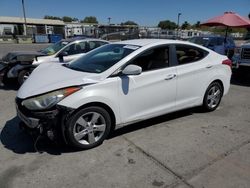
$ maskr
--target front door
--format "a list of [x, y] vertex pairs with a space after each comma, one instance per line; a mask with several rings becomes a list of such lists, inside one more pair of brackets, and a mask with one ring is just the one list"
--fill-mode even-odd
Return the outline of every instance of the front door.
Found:
[[139, 75], [121, 76], [119, 83], [119, 97], [120, 109], [122, 121], [124, 123], [145, 119], [156, 116], [161, 115], [174, 110], [175, 106], [176, 88], [176, 67], [172, 67], [170, 61], [170, 51], [168, 46], [161, 46], [146, 51], [138, 56], [128, 64], [134, 64], [142, 67], [142, 73]]

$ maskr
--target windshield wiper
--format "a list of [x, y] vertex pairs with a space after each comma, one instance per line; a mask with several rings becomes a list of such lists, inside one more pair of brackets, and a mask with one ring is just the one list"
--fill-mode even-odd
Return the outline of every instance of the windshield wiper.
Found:
[[82, 69], [77, 67], [73, 67], [69, 65], [71, 64], [64, 64], [64, 66], [70, 69], [82, 72], [94, 73], [94, 72], [87, 70]]

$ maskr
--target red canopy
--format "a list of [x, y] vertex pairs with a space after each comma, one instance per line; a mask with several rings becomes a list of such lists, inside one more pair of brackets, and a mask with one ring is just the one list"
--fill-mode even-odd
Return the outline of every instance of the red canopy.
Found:
[[250, 27], [250, 20], [246, 18], [242, 17], [239, 15], [233, 12], [225, 12], [224, 15], [219, 16], [212, 18], [205, 22], [200, 25], [211, 26], [219, 26], [236, 27]]

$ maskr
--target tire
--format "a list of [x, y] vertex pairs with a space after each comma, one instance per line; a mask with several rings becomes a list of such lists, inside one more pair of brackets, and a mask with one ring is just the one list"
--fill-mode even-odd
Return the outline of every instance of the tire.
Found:
[[5, 71], [4, 71], [2, 76], [0, 76], [0, 86], [3, 86], [7, 84], [8, 82], [7, 74], [7, 70]]
[[22, 85], [29, 76], [31, 73], [31, 71], [27, 69], [25, 70], [23, 70], [19, 72], [18, 77], [18, 84], [21, 85]]
[[222, 85], [218, 82], [214, 82], [210, 84], [206, 91], [205, 96], [204, 94], [203, 105], [203, 109], [208, 112], [214, 111], [219, 105], [221, 101], [223, 94], [223, 89]]
[[74, 147], [81, 149], [90, 149], [95, 147], [103, 143], [103, 142], [107, 137], [110, 132], [111, 128], [111, 118], [108, 112], [104, 109], [100, 107], [94, 106], [90, 107], [88, 107], [81, 110], [72, 115], [66, 123], [66, 138], [69, 144]]
[[227, 56], [231, 61], [234, 54], [234, 50], [230, 49], [229, 49], [226, 54], [227, 54]]

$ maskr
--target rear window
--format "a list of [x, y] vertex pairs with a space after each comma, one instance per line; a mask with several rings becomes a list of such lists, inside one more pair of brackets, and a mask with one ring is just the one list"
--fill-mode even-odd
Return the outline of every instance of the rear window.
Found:
[[189, 42], [190, 42], [204, 46], [207, 46], [209, 42], [209, 38], [201, 37], [194, 37], [190, 39], [189, 38]]
[[186, 45], [176, 45], [176, 55], [178, 63], [178, 65], [188, 64], [189, 63], [196, 62], [202, 59], [207, 56], [208, 52], [204, 50], [197, 47]]

